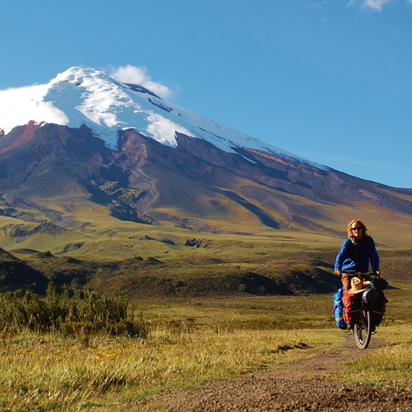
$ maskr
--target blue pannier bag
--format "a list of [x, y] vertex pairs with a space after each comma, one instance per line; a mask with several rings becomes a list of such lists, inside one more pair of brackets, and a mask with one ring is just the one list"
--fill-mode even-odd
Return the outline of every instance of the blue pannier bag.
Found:
[[334, 296], [333, 298], [334, 306], [334, 316], [337, 327], [341, 329], [347, 329], [347, 325], [344, 320], [343, 316], [344, 306], [342, 298], [343, 296], [343, 288], [340, 288]]

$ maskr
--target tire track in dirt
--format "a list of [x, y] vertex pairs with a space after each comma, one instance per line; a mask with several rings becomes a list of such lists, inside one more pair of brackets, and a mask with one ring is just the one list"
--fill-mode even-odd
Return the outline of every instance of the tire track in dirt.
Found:
[[356, 346], [353, 336], [348, 335], [345, 347], [323, 352], [311, 359], [301, 361], [294, 365], [286, 365], [279, 369], [256, 373], [250, 377], [238, 378], [211, 382], [205, 385], [198, 391], [183, 390], [173, 394], [159, 398], [140, 406], [146, 411], [187, 412], [209, 411], [213, 412], [236, 411], [242, 412], [279, 411], [349, 411], [360, 410], [364, 412], [397, 411], [407, 412], [412, 410], [412, 388], [395, 388], [378, 391], [358, 386], [352, 383], [343, 383], [332, 379], [337, 376], [343, 363], [384, 346], [376, 339], [372, 339], [369, 349], [359, 350]]

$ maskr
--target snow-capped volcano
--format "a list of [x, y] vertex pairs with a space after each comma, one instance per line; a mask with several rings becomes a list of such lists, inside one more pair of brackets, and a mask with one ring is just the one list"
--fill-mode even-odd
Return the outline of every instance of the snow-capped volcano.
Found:
[[142, 86], [122, 83], [111, 78], [102, 71], [90, 68], [73, 67], [59, 74], [47, 84], [0, 91], [0, 127], [6, 135], [16, 126], [25, 125], [30, 121], [50, 123], [76, 128], [84, 124], [90, 128], [95, 136], [104, 140], [107, 146], [113, 149], [117, 149], [118, 131], [132, 128], [142, 134], [159, 142], [173, 147], [177, 147], [176, 132], [194, 138], [202, 138], [225, 152], [233, 153], [238, 148], [244, 148], [260, 150], [305, 163], [311, 162], [239, 132], [216, 123], [204, 117], [162, 99]]
[[93, 224], [96, 215], [98, 225], [107, 218], [148, 224], [174, 226], [200, 231], [248, 233], [251, 228], [307, 230], [334, 233], [340, 225], [341, 207], [358, 209], [359, 204], [381, 207], [412, 216], [412, 197], [410, 191], [394, 189], [359, 179], [303, 159], [234, 130], [218, 124], [200, 115], [168, 102], [140, 85], [122, 83], [111, 78], [101, 71], [74, 67], [59, 75], [47, 84], [0, 91], [0, 221], [6, 222], [4, 232], [8, 242], [16, 242], [47, 233], [53, 236], [64, 228], [82, 228]]

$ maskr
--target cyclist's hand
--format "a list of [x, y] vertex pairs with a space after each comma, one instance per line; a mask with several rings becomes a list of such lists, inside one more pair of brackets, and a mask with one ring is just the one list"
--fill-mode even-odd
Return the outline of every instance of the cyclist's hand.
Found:
[[336, 269], [334, 273], [336, 276], [341, 276], [342, 274], [341, 270], [340, 269]]

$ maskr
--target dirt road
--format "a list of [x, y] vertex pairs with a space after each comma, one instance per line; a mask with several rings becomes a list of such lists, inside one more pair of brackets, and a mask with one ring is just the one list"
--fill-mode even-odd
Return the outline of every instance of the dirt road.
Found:
[[184, 412], [205, 411], [209, 412], [232, 411], [246, 412], [257, 411], [351, 411], [362, 410], [363, 412], [376, 411], [392, 412], [397, 411], [412, 411], [412, 388], [405, 388], [386, 389], [379, 391], [359, 387], [353, 384], [342, 383], [328, 379], [338, 372], [343, 362], [376, 349], [383, 345], [373, 338], [370, 347], [363, 352], [356, 348], [353, 336], [348, 336], [346, 347], [330, 352], [325, 352], [312, 359], [303, 361], [295, 365], [276, 370], [258, 373], [251, 377], [212, 382], [206, 385], [199, 391], [183, 391], [158, 399], [148, 407], [150, 411]]

